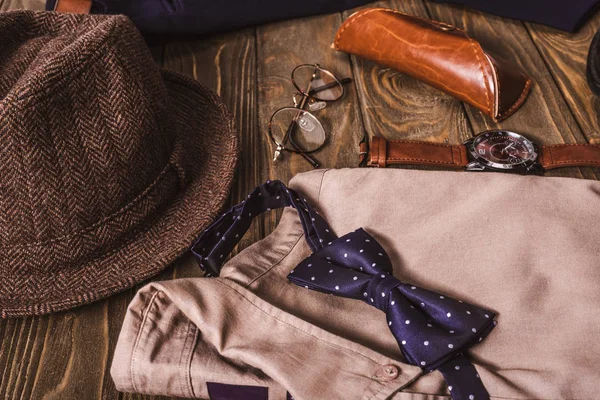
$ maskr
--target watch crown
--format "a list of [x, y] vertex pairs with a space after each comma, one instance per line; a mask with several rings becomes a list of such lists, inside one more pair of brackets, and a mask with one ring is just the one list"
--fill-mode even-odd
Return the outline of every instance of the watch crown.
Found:
[[468, 164], [467, 165], [465, 168], [466, 171], [474, 171], [476, 172], [483, 171], [486, 169], [484, 165], [481, 164], [477, 161], [473, 161]]

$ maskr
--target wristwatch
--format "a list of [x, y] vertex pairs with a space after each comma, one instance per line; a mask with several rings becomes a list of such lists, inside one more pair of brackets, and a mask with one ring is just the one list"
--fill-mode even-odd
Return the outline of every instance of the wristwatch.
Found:
[[495, 171], [525, 174], [542, 174], [546, 170], [564, 167], [574, 167], [585, 166], [600, 167], [600, 145], [584, 144], [565, 144], [545, 146], [539, 146], [520, 134], [504, 130], [491, 130], [482, 133], [468, 140], [461, 145], [449, 145], [430, 142], [401, 140], [389, 141], [381, 137], [373, 136], [369, 147], [366, 141], [361, 142], [361, 165], [380, 167], [391, 165], [428, 165], [470, 171]]

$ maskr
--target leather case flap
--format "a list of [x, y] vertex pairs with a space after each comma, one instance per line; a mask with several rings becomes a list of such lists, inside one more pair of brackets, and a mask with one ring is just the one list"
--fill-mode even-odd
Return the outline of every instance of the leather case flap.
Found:
[[530, 79], [506, 61], [484, 52], [480, 44], [471, 38], [463, 31], [451, 25], [412, 16], [393, 10], [381, 8], [371, 8], [359, 11], [350, 16], [342, 25], [337, 33], [334, 44], [335, 49], [366, 58], [419, 79], [479, 109], [495, 120], [500, 120], [509, 116], [521, 106], [529, 91], [531, 84]]

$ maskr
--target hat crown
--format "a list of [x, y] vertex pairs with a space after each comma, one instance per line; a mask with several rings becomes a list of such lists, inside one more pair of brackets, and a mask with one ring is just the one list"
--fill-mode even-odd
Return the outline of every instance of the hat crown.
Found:
[[[142, 38], [127, 18], [120, 16], [84, 16], [30, 12], [10, 12], [0, 22], [0, 132], [2, 143], [0, 150], [0, 245], [3, 249], [24, 246], [39, 247], [96, 230], [96, 235], [102, 236], [102, 229], [120, 216], [135, 202], [142, 202], [150, 191], [159, 191], [161, 196], [168, 197], [168, 190], [161, 190], [165, 176], [177, 182], [179, 175], [173, 164], [176, 133], [169, 121], [166, 89], [156, 66]], [[128, 225], [125, 230], [136, 225], [121, 221], [115, 224]], [[99, 243], [107, 240], [98, 236]]]

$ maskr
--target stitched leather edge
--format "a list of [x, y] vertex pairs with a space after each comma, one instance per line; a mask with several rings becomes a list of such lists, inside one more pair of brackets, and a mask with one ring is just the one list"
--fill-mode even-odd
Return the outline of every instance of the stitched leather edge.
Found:
[[470, 39], [467, 33], [462, 29], [450, 24], [441, 21], [433, 20], [428, 19], [423, 17], [413, 15], [397, 10], [386, 8], [371, 8], [369, 9], [361, 10], [354, 13], [349, 17], [345, 20], [338, 30], [333, 44], [335, 49], [339, 51], [339, 42], [340, 42], [342, 33], [353, 23], [358, 19], [372, 12], [379, 11], [396, 14], [413, 18], [429, 23], [440, 26], [452, 28], [457, 31], [461, 33], [466, 37]]
[[[542, 164], [544, 168], [551, 167], [555, 165], [563, 165], [577, 163], [585, 163], [592, 166], [600, 165], [600, 160], [596, 160], [574, 159], [562, 161], [555, 161], [553, 151], [553, 149], [559, 148], [570, 147], [585, 147], [596, 148], [600, 149], [600, 145], [588, 144], [559, 144], [557, 145], [552, 145], [542, 146], [543, 153], [541, 159], [539, 160]], [[550, 162], [548, 164], [544, 165], [543, 161], [547, 154], [550, 158]]]
[[487, 112], [493, 119], [494, 113], [492, 112], [491, 105], [494, 100], [490, 100], [492, 96], [491, 90], [489, 87], [487, 79], [487, 74], [484, 67], [484, 62], [480, 59], [479, 54], [480, 52], [483, 56], [482, 59], [487, 59], [483, 50], [480, 44], [472, 38], [467, 35], [467, 39], [468, 39], [471, 45], [478, 63], [482, 76], [483, 81], [485, 88]]
[[460, 165], [455, 162], [453, 161], [448, 162], [444, 161], [440, 161], [424, 159], [416, 158], [388, 158], [388, 161], [420, 161], [430, 163], [440, 164], [453, 165]]
[[577, 163], [582, 162], [580, 163], [585, 163], [597, 165], [600, 165], [600, 161], [592, 160], [570, 160], [566, 161], [552, 161], [552, 164], [549, 164], [545, 166], [547, 167], [553, 165], [566, 164]]
[[441, 143], [437, 143], [425, 141], [411, 140], [387, 140], [389, 144], [390, 143], [397, 143], [418, 144], [423, 144], [432, 146], [450, 148], [456, 147], [459, 145], [450, 145]]
[[379, 11], [389, 13], [396, 14], [420, 20], [429, 24], [445, 27], [449, 27], [463, 34], [466, 39], [470, 42], [481, 71], [485, 89], [487, 113], [494, 119], [494, 114], [491, 109], [491, 104], [494, 102], [489, 99], [493, 96], [489, 87], [483, 61], [479, 57], [478, 53], [485, 54], [480, 44], [468, 35], [466, 31], [453, 25], [440, 21], [427, 19], [422, 17], [409, 14], [396, 10], [384, 8], [372, 8], [369, 9], [358, 11], [350, 16], [339, 28], [335, 38], [333, 46], [335, 50], [340, 51], [340, 43], [343, 33], [355, 22], [361, 18], [373, 12]]
[[518, 99], [515, 102], [506, 112], [498, 114], [495, 118], [499, 121], [512, 115], [524, 102], [529, 92], [532, 85], [532, 81], [529, 77], [527, 79], [522, 92]]
[[364, 16], [376, 11], [381, 10], [385, 10], [382, 8], [374, 8], [370, 9], [358, 11], [353, 14], [347, 19], [343, 23], [338, 30], [338, 31], [334, 40], [334, 48], [339, 51], [339, 41], [341, 40], [341, 36], [346, 29], [357, 20]]
[[[447, 148], [450, 152], [452, 159], [450, 162], [444, 161], [429, 160], [420, 158], [404, 157], [387, 157], [385, 161], [418, 161], [436, 164], [446, 165], [463, 166], [462, 153], [460, 150], [460, 145], [448, 145], [439, 143], [435, 143], [424, 141], [402, 140], [387, 140], [383, 138], [381, 139], [384, 140], [388, 143], [415, 144], [421, 144], [429, 146], [440, 147]], [[456, 158], [454, 152], [455, 148], [459, 150], [459, 155], [460, 163], [456, 163]], [[368, 165], [373, 166], [378, 165], [370, 159]]]
[[573, 143], [564, 143], [566, 144], [546, 145], [541, 147], [544, 149], [550, 149], [562, 147], [583, 147], [600, 148], [600, 145], [587, 143], [583, 144]]
[[[451, 150], [453, 161], [454, 164], [461, 165], [465, 164], [463, 160], [463, 152], [461, 151], [462, 149], [458, 146], [451, 146]], [[459, 161], [458, 164], [455, 160], [455, 151], [458, 150], [458, 155]]]
[[496, 91], [496, 95], [494, 99], [494, 113], [493, 117], [495, 120], [500, 113], [499, 110], [502, 110], [502, 101], [500, 81], [498, 71], [496, 64], [492, 61], [493, 59], [488, 53], [484, 51], [486, 58], [491, 65], [493, 69], [494, 75], [494, 80]]

